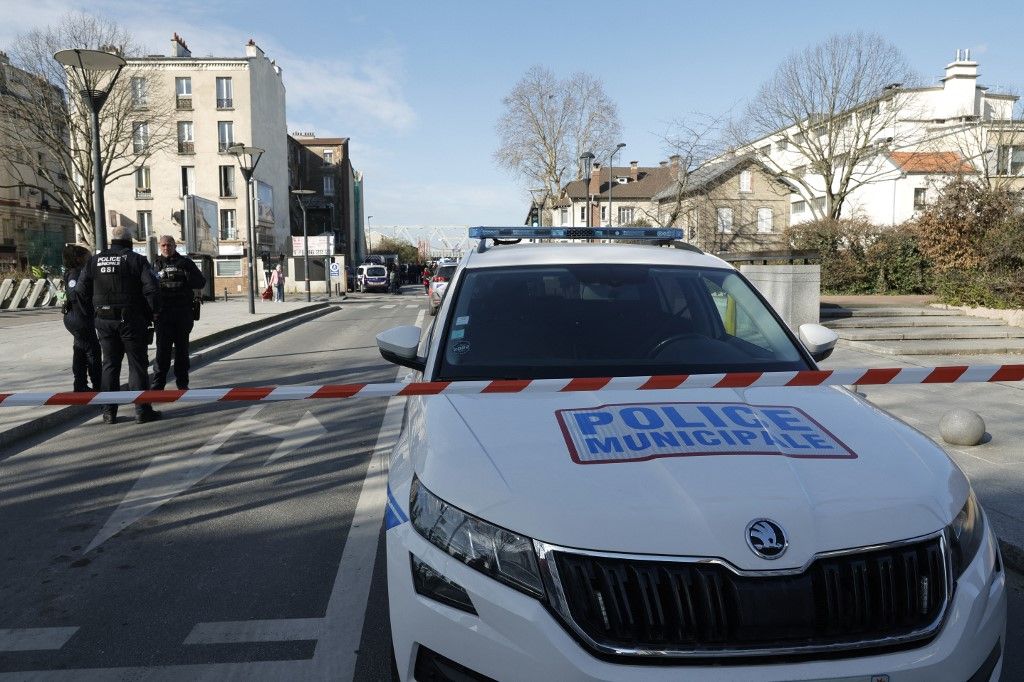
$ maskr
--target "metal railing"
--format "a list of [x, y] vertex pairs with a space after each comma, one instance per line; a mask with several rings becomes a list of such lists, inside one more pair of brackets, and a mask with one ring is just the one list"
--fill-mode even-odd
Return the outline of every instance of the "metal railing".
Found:
[[181, 154], [195, 154], [194, 141], [178, 141], [178, 152]]
[[191, 96], [177, 96], [176, 101], [176, 108], [179, 110], [191, 110], [193, 109]]
[[152, 190], [149, 188], [136, 188], [136, 199], [152, 199]]
[[217, 109], [231, 109], [233, 106], [233, 98], [217, 98]]

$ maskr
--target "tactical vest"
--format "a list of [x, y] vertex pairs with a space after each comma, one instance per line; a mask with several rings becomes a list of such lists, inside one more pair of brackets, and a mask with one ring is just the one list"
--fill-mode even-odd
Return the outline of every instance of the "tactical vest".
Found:
[[141, 285], [136, 281], [132, 287], [128, 264], [128, 250], [121, 250], [115, 251], [107, 248], [95, 257], [94, 270], [93, 304], [97, 309], [105, 307], [114, 308], [125, 308], [141, 297]]
[[184, 258], [169, 259], [158, 256], [155, 260], [156, 269], [159, 275], [160, 290], [164, 305], [187, 304], [191, 303], [194, 295], [188, 284], [188, 272], [184, 266]]

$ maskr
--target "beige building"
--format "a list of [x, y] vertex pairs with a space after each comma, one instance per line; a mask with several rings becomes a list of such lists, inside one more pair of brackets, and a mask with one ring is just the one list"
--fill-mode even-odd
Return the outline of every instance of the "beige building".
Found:
[[[44, 148], [25, 137], [24, 127], [3, 119], [0, 123], [0, 273], [42, 265], [58, 269], [61, 264], [61, 252], [65, 244], [74, 241], [74, 226], [72, 218], [62, 207], [53, 192], [53, 182], [68, 181], [61, 171], [61, 166]], [[39, 93], [40, 83], [29, 74], [13, 66], [5, 53], [0, 52], [0, 98], [24, 97], [32, 88], [34, 97], [47, 97], [47, 93]], [[60, 91], [52, 87], [49, 93], [55, 106], [61, 106], [62, 99]], [[6, 116], [7, 106], [0, 106], [0, 117]]]
[[256, 231], [257, 255], [271, 265], [289, 251], [289, 187], [285, 91], [281, 69], [250, 39], [243, 57], [193, 57], [183, 39], [175, 34], [171, 41], [171, 55], [130, 59], [121, 79], [129, 79], [139, 118], [133, 125], [135, 145], [148, 144], [150, 103], [161, 97], [173, 99], [173, 140], [158, 150], [131, 176], [109, 184], [105, 194], [110, 224], [135, 226], [140, 249], [148, 236], [167, 233], [184, 238], [185, 196], [192, 195], [215, 202], [218, 244], [215, 249], [215, 292], [243, 293], [246, 289], [244, 256], [247, 245], [245, 183], [229, 147], [238, 143], [265, 149], [253, 176], [253, 221]]

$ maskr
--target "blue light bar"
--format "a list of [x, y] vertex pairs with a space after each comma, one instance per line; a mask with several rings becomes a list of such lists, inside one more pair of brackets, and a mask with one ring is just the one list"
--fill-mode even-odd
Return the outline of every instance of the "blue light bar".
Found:
[[524, 227], [491, 227], [479, 226], [469, 228], [469, 237], [475, 239], [485, 239], [489, 238], [506, 239], [611, 239], [634, 240], [680, 240], [684, 238], [682, 229], [674, 228], [653, 228], [631, 227], [609, 228], [594, 227], [550, 228]]

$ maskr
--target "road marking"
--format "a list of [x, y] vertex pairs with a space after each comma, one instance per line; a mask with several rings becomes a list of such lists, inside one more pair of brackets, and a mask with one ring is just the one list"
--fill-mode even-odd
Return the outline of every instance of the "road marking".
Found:
[[217, 452], [232, 436], [243, 432], [282, 440], [263, 465], [268, 465], [285, 455], [320, 438], [328, 432], [311, 413], [307, 412], [293, 425], [274, 425], [255, 420], [255, 416], [266, 406], [258, 405], [251, 407], [190, 456], [184, 457], [174, 452], [155, 457], [85, 551], [89, 552], [119, 532], [242, 456], [249, 453], [245, 450], [222, 453]]
[[52, 627], [45, 628], [0, 629], [0, 652], [47, 650], [59, 650], [78, 631], [80, 627]]
[[319, 640], [323, 625], [323, 618], [309, 618], [305, 619], [291, 619], [198, 623], [183, 642], [187, 645], [310, 640]]
[[392, 309], [396, 307], [396, 304], [387, 304], [389, 305], [385, 305], [379, 306], [383, 309]]
[[408, 309], [416, 309], [420, 307], [418, 304], [407, 304], [405, 307]]

